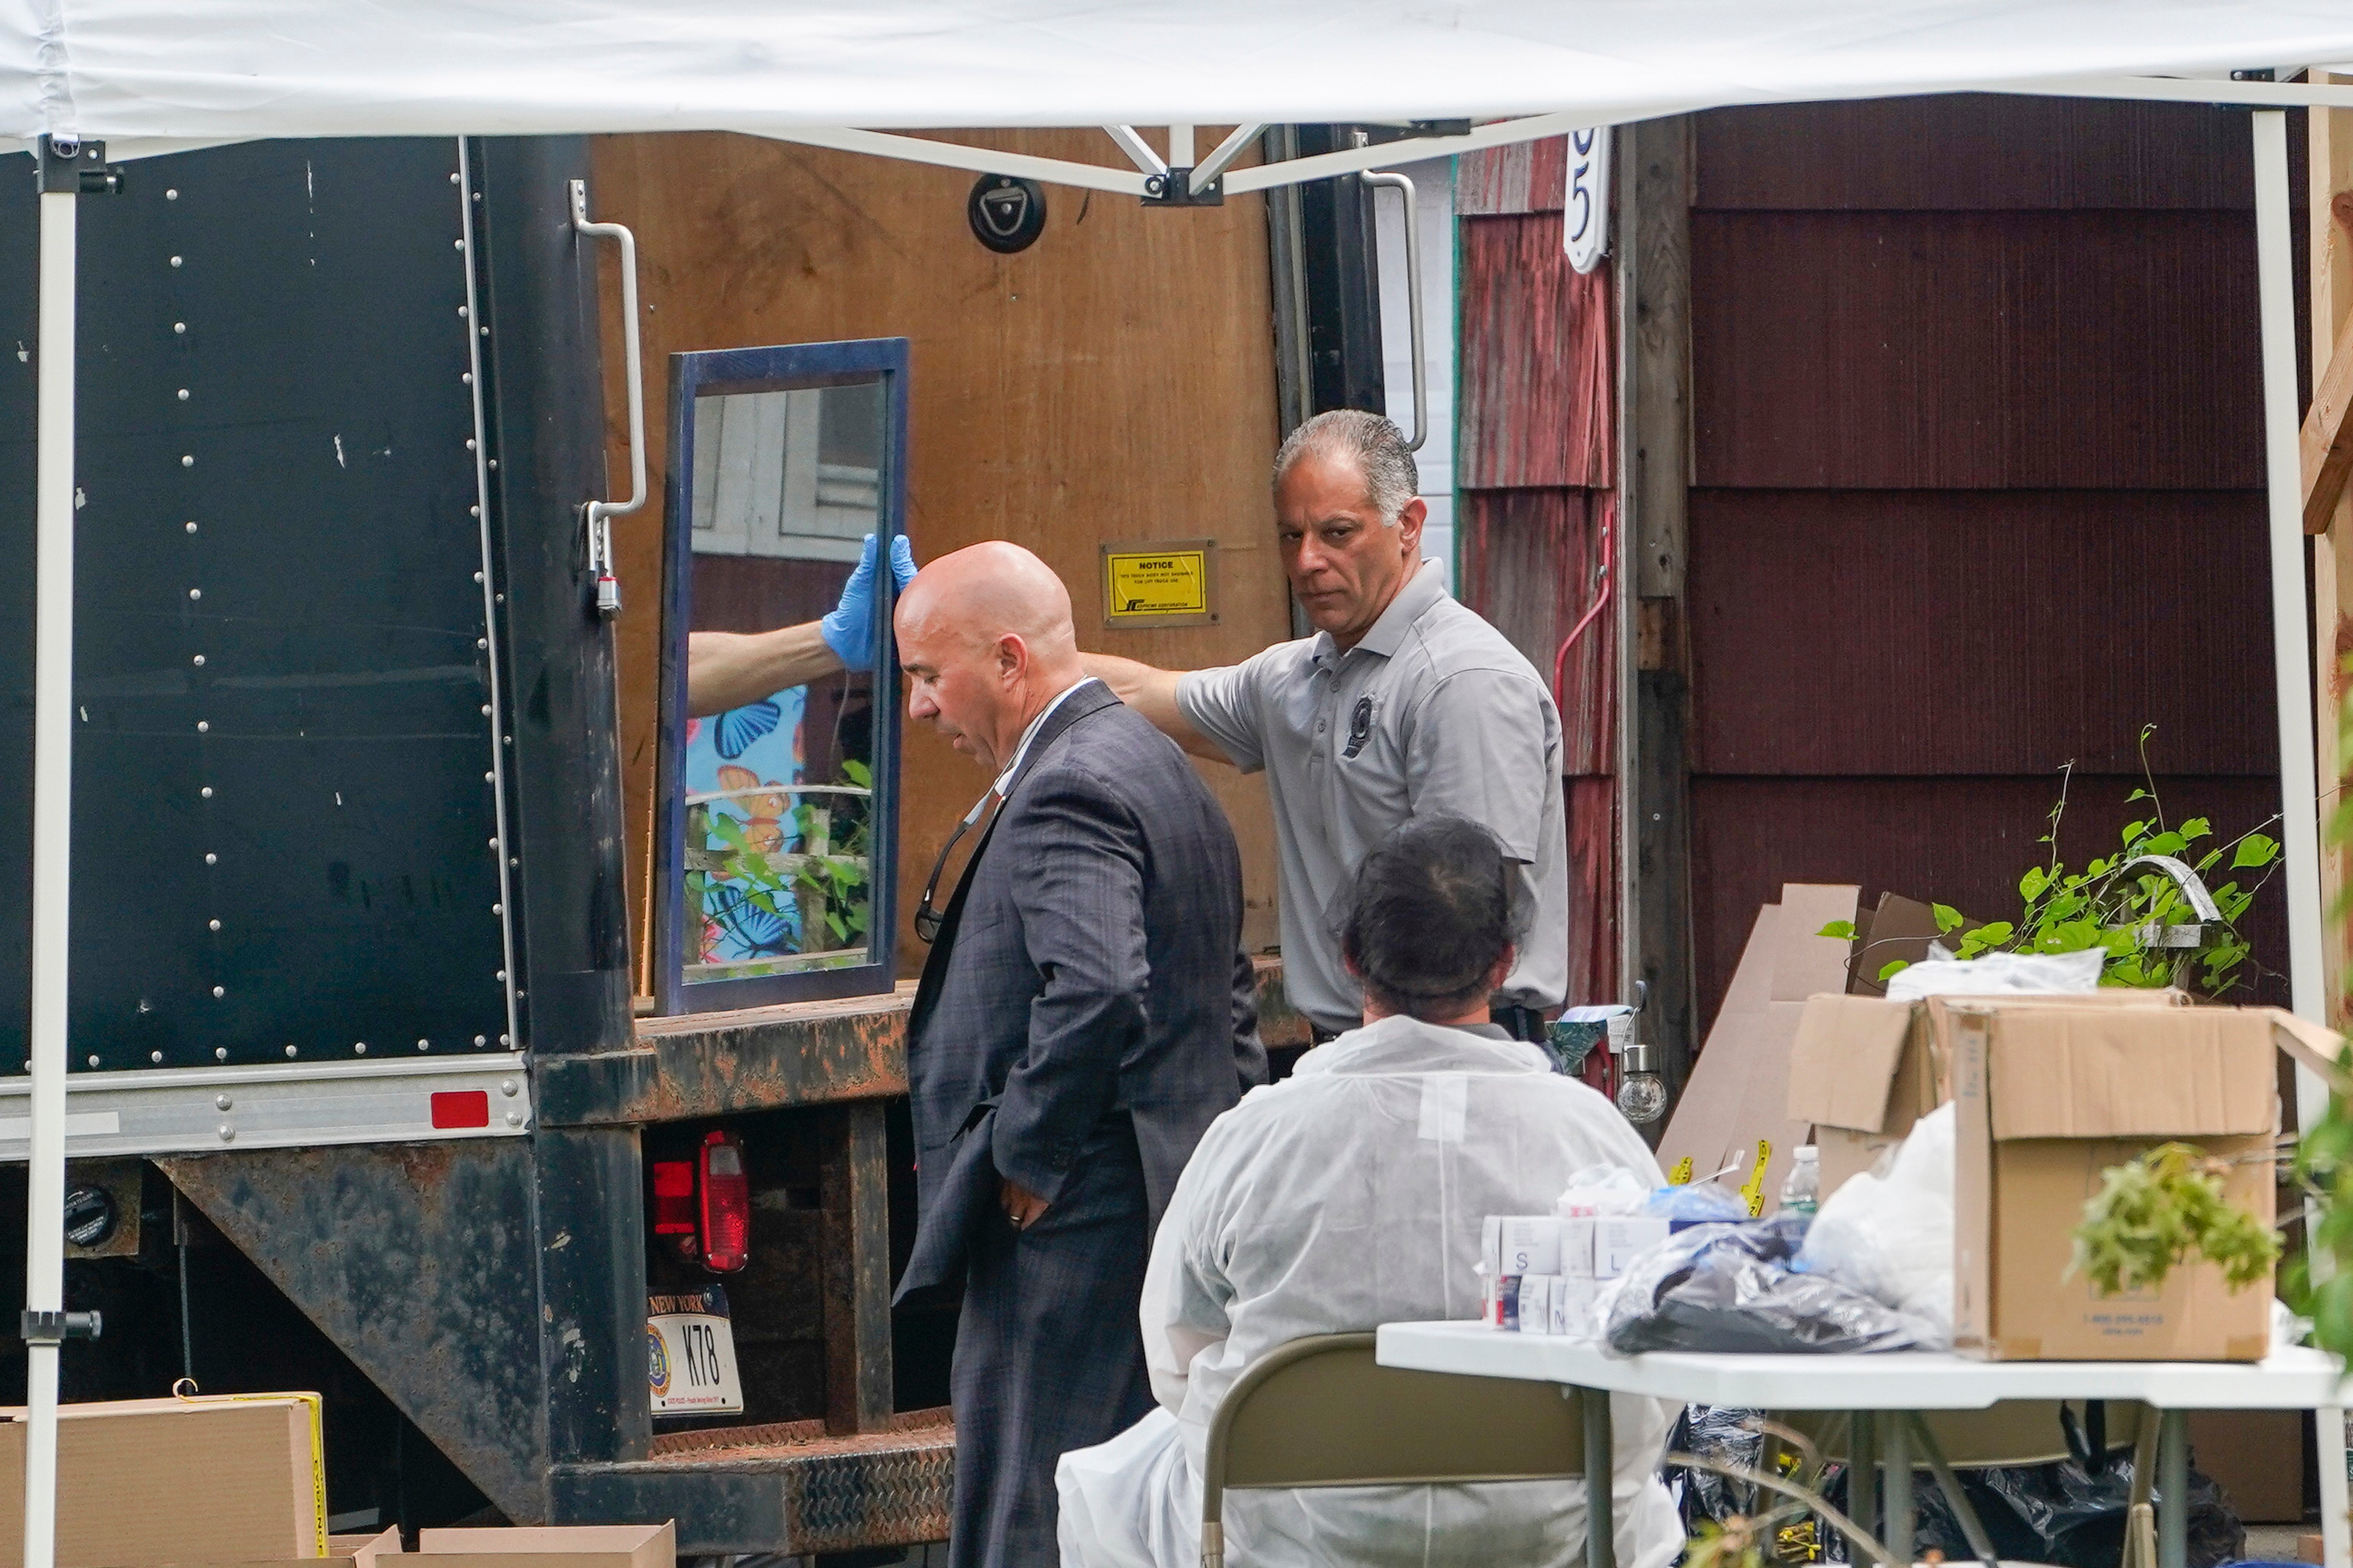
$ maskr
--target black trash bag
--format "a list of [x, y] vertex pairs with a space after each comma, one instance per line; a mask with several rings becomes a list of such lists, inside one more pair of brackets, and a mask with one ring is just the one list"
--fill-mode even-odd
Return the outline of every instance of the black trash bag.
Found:
[[1693, 1225], [1637, 1258], [1613, 1300], [1607, 1331], [1608, 1346], [1620, 1353], [1662, 1351], [1745, 1352], [1848, 1353], [1910, 1349], [1934, 1342], [1929, 1326], [1823, 1276], [1791, 1273], [1788, 1266], [1803, 1240], [1808, 1217], [1789, 1215], [1755, 1223]]
[[[2073, 1458], [2039, 1465], [1966, 1469], [1957, 1475], [2000, 1559], [2076, 1568], [2119, 1568], [2134, 1471], [2130, 1447], [2105, 1450], [2084, 1442], [2070, 1412], [2062, 1420]], [[2246, 1532], [2216, 1482], [2194, 1468], [2189, 1471], [2189, 1568], [2209, 1568], [2243, 1557]], [[1934, 1547], [1956, 1568], [1966, 1568], [1976, 1560], [1957, 1515], [1931, 1474], [1915, 1473], [1915, 1558]], [[1822, 1491], [1834, 1505], [1851, 1513], [1843, 1475], [1828, 1481]], [[1831, 1532], [1833, 1553], [1849, 1559], [1841, 1538]], [[2094, 1429], [2102, 1426], [2096, 1404], [2088, 1410]]]
[[[2076, 1568], [2116, 1568], [2121, 1562], [2132, 1466], [2128, 1453], [2094, 1476], [2074, 1459], [2033, 1466], [1960, 1471], [1958, 1479], [2001, 1558]], [[2211, 1568], [2243, 1557], [2246, 1531], [2216, 1482], [2194, 1469], [2189, 1473], [2189, 1568]], [[1932, 1478], [1923, 1473], [1915, 1483], [1920, 1513], [1915, 1551], [1941, 1548], [1948, 1563], [1964, 1565], [1973, 1557], [1957, 1517]]]
[[[1668, 1443], [1671, 1453], [1686, 1453], [1755, 1471], [1763, 1458], [1765, 1433], [1756, 1424], [1764, 1413], [1736, 1406], [1686, 1405]], [[1757, 1507], [1755, 1484], [1692, 1467], [1670, 1466], [1666, 1472], [1687, 1538], [1702, 1520], [1721, 1523], [1734, 1516], [1753, 1514]]]

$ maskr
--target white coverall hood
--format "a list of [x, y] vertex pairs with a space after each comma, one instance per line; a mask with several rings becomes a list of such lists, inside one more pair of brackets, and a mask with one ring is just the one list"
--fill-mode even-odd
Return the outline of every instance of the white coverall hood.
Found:
[[[1476, 1265], [1484, 1215], [1547, 1213], [1573, 1171], [1602, 1162], [1625, 1166], [1649, 1186], [1662, 1181], [1650, 1150], [1605, 1099], [1580, 1083], [1551, 1073], [1542, 1053], [1525, 1044], [1398, 1016], [1349, 1033], [1304, 1055], [1288, 1081], [1255, 1089], [1208, 1128], [1179, 1182], [1154, 1244], [1140, 1315], [1157, 1410], [1113, 1442], [1065, 1455], [1059, 1468], [1062, 1563], [1085, 1568], [1187, 1568], [1198, 1562], [1201, 1467], [1210, 1417], [1249, 1363], [1299, 1336], [1370, 1330], [1386, 1321], [1476, 1318], [1482, 1295]], [[1229, 1492], [1224, 1512], [1230, 1560], [1256, 1567], [1487, 1562], [1569, 1565], [1583, 1552], [1583, 1487], [1530, 1481], [1495, 1485]], [[1628, 1568], [1666, 1568], [1682, 1544], [1674, 1511], [1656, 1472], [1674, 1412], [1658, 1400], [1614, 1397], [1618, 1556]]]

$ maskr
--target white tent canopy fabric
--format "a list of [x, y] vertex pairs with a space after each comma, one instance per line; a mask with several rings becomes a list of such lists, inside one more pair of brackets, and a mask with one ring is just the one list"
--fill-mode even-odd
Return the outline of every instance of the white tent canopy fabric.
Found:
[[116, 156], [150, 149], [134, 144], [272, 137], [727, 130], [776, 133], [810, 127], [894, 128], [1371, 121], [1574, 113], [1599, 124], [1715, 106], [1992, 88], [2023, 91], [2102, 78], [2228, 76], [2230, 70], [2353, 59], [2353, 6], [2341, 0], [0, 0], [0, 145], [47, 133], [108, 140]]
[[[875, 133], [961, 127], [1166, 126], [1181, 149], [1197, 125], [1466, 119], [1490, 122], [1470, 136], [1325, 155], [1229, 182], [1234, 191], [1388, 161], [1714, 107], [1971, 90], [2353, 108], [2353, 87], [2230, 81], [2231, 73], [2353, 60], [2353, 0], [0, 0], [0, 153], [48, 137], [104, 142], [111, 159], [259, 138], [730, 130], [939, 161], [939, 143]], [[74, 354], [41, 352], [38, 376], [28, 1309], [60, 1316], [70, 820]], [[2284, 116], [2253, 116], [2267, 468], [2293, 984], [2297, 1013], [2320, 1017], [2320, 908], [2310, 650], [2306, 618]], [[30, 1342], [24, 1564], [52, 1568], [59, 1323], [47, 1322]], [[77, 223], [70, 175], [41, 202], [40, 347], [73, 342]], [[1106, 140], [1100, 167], [1034, 159], [1005, 170], [1141, 193], [1145, 177]], [[2341, 1469], [2324, 1506], [2330, 1564], [2348, 1568]]]

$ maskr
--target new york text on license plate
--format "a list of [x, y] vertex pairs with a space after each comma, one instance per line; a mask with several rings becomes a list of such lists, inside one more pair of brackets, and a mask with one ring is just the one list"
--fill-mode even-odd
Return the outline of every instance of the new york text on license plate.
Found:
[[649, 1297], [648, 1340], [651, 1414], [656, 1416], [742, 1413], [744, 1404], [725, 1296], [716, 1284], [699, 1294]]

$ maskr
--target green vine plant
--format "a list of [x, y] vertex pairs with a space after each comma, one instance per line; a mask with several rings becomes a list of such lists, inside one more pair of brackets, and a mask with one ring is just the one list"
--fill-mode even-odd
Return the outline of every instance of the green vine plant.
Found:
[[[2073, 1256], [2063, 1279], [2084, 1274], [2105, 1297], [2158, 1289], [2174, 1268], [2196, 1256], [2221, 1267], [2227, 1289], [2234, 1293], [2270, 1277], [2282, 1250], [2278, 1234], [2245, 1209], [2226, 1200], [2224, 1186], [2232, 1164], [2191, 1144], [2173, 1141], [2103, 1173], [2101, 1190], [2086, 1203], [2083, 1219], [2073, 1232]], [[2260, 1156], [2267, 1164], [2274, 1157], [2268, 1149]]]
[[[2060, 830], [2068, 802], [2073, 763], [2062, 767], [2060, 793], [2039, 842], [2050, 847], [2045, 863], [2029, 868], [2017, 883], [2023, 908], [2016, 920], [1977, 923], [1948, 904], [1932, 905], [1941, 935], [1961, 961], [1998, 952], [2060, 954], [2099, 949], [2105, 952], [2099, 984], [2105, 986], [2161, 987], [2179, 984], [2218, 998], [2241, 984], [2253, 951], [2237, 926], [2279, 864], [2281, 843], [2263, 830], [2277, 826], [2277, 816], [2230, 840], [2217, 841], [2210, 819], [2200, 816], [2168, 826], [2149, 761], [2148, 742], [2157, 726], [2147, 723], [2137, 735], [2143, 781], [2126, 798], [2127, 804], [2147, 803], [2147, 816], [2126, 824], [2117, 853], [2093, 858], [2078, 872], [2061, 860]], [[2161, 868], [2131, 863], [2148, 855], [2183, 859], [2205, 883], [2221, 918], [2205, 924], [2200, 945], [2192, 950], [2162, 944], [2168, 929], [2200, 922], [2182, 887]], [[1857, 932], [1852, 921], [1833, 921], [1817, 934], [1852, 941]], [[1898, 958], [1876, 971], [1881, 982], [1909, 965]], [[2214, 887], [2211, 879], [2218, 873], [2232, 879]], [[2239, 872], [2253, 877], [2242, 885]]]

